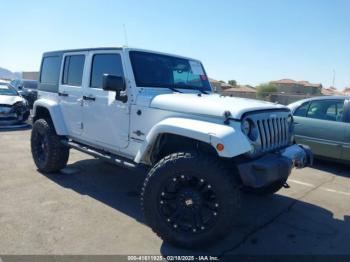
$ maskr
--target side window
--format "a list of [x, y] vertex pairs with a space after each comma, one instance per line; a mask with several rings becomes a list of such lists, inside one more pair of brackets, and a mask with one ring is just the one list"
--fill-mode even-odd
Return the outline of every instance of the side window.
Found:
[[90, 87], [97, 88], [102, 88], [102, 84], [103, 76], [104, 74], [108, 74], [118, 76], [123, 76], [123, 69], [122, 65], [121, 56], [118, 54], [97, 54], [93, 56], [91, 75], [90, 83]]
[[41, 83], [48, 84], [56, 84], [58, 83], [60, 68], [60, 58], [57, 56], [52, 56], [48, 57], [44, 57], [41, 70], [40, 81]]
[[73, 55], [71, 56], [67, 56], [65, 57], [63, 73], [62, 80], [62, 84], [74, 86], [81, 86], [82, 82], [83, 73], [85, 60], [85, 56], [83, 55]]
[[336, 121], [341, 122], [343, 118], [343, 109], [344, 101], [342, 100], [319, 100], [321, 101], [317, 101], [311, 102], [310, 106], [307, 113], [307, 117], [312, 118], [331, 121]]
[[305, 103], [298, 107], [295, 111], [293, 115], [295, 116], [306, 117], [307, 112], [309, 105], [308, 101], [307, 103]]
[[343, 115], [344, 101], [335, 101], [335, 103], [331, 104], [328, 108], [326, 114], [326, 118], [333, 121], [342, 122], [343, 118]]

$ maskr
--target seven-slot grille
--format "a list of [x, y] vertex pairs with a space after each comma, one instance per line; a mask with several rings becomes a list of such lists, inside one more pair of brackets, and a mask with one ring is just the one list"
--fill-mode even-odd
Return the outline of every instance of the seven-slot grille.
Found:
[[258, 132], [258, 137], [256, 143], [253, 143], [260, 148], [258, 148], [260, 152], [267, 152], [287, 146], [290, 142], [291, 135], [289, 126], [288, 121], [289, 114], [286, 112], [275, 112], [271, 113], [265, 113], [253, 115], [248, 117], [254, 122], [255, 127]]

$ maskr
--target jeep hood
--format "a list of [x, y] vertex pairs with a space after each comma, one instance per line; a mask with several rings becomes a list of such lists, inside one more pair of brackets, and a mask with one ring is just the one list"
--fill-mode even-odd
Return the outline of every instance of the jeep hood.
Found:
[[23, 98], [20, 96], [4, 95], [0, 95], [0, 104], [12, 105], [17, 102], [22, 101], [23, 101]]
[[151, 102], [151, 107], [160, 109], [185, 113], [203, 115], [219, 117], [223, 116], [225, 111], [230, 111], [232, 119], [240, 119], [244, 113], [257, 110], [278, 109], [289, 109], [282, 105], [281, 105], [268, 102], [245, 98], [222, 96], [217, 94], [201, 95], [190, 93], [192, 94], [178, 93], [171, 94], [166, 94], [156, 95]]

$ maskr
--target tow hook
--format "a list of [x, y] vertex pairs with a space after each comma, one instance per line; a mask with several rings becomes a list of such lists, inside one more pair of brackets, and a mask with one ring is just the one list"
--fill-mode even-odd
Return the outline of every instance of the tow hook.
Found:
[[285, 188], [290, 188], [289, 184], [286, 182], [283, 184], [284, 189]]

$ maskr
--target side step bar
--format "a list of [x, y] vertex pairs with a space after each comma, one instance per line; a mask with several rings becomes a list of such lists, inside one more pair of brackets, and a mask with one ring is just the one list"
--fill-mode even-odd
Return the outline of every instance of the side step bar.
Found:
[[61, 141], [64, 145], [95, 157], [106, 161], [113, 164], [131, 169], [140, 169], [144, 171], [147, 169], [144, 165], [138, 164], [123, 157], [119, 156], [100, 150], [81, 144], [77, 142], [67, 140], [63, 139], [65, 140], [61, 140]]

